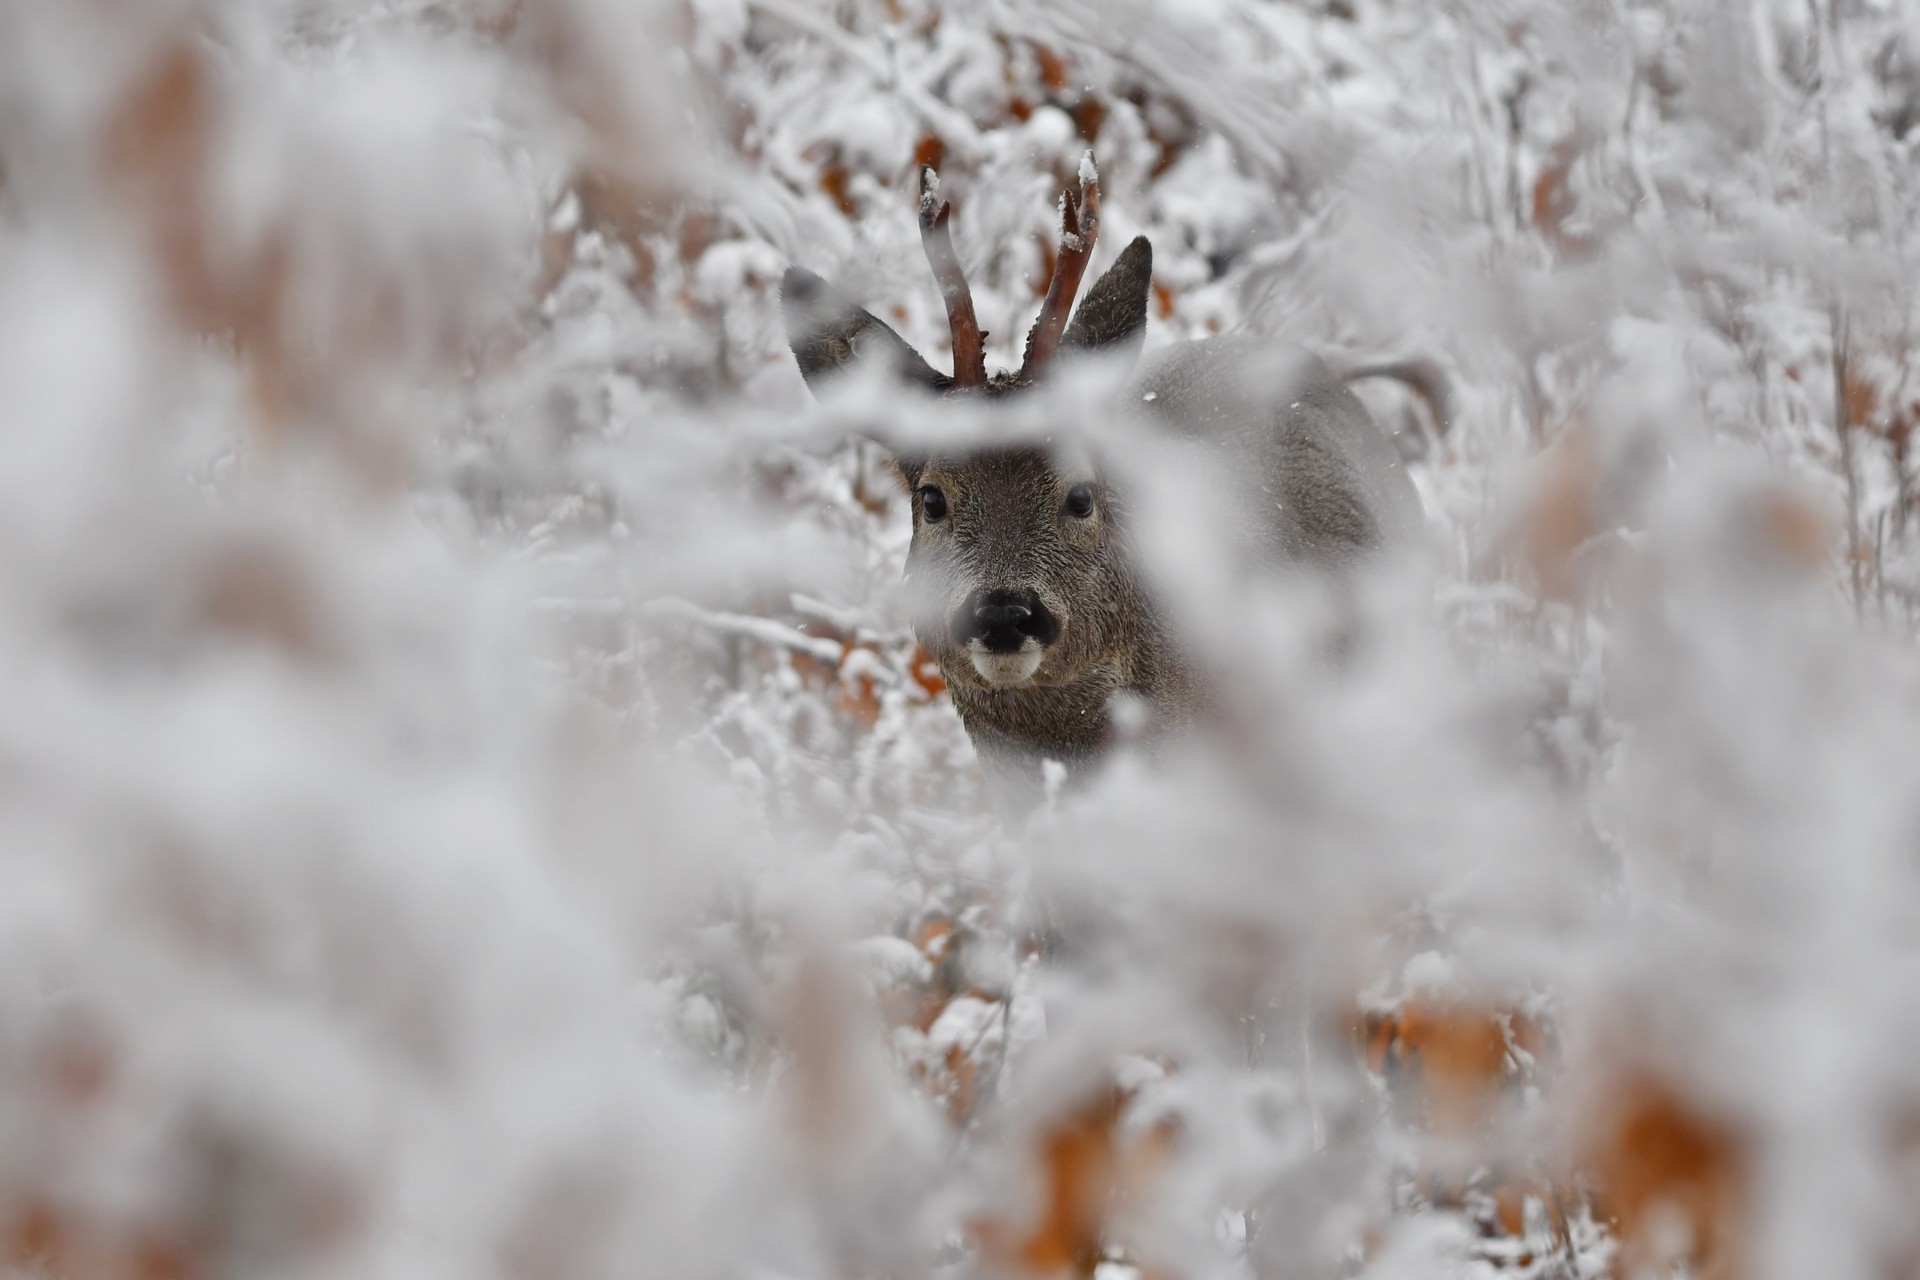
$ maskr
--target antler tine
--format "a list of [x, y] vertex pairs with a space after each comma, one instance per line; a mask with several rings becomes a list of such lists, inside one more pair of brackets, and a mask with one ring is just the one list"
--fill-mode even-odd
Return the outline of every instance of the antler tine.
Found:
[[1079, 285], [1092, 256], [1098, 233], [1100, 193], [1099, 179], [1091, 151], [1086, 154], [1079, 168], [1079, 200], [1063, 193], [1061, 202], [1063, 231], [1060, 251], [1042, 310], [1030, 334], [1019, 378], [1022, 382], [1036, 378], [1053, 356], [1066, 329]]
[[980, 330], [970, 290], [950, 232], [950, 206], [939, 199], [938, 177], [931, 167], [925, 167], [921, 174], [920, 229], [924, 248], [942, 294], [950, 325], [954, 360], [953, 381], [958, 387], [978, 387], [987, 385], [984, 336]]

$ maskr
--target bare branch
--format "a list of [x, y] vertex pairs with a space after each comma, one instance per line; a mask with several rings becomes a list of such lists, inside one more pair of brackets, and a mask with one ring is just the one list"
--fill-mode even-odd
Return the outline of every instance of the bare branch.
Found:
[[945, 303], [952, 337], [954, 385], [961, 387], [981, 387], [987, 383], [984, 343], [967, 281], [953, 242], [950, 227], [950, 206], [940, 201], [937, 175], [930, 167], [922, 170], [920, 209], [920, 226], [923, 245]]
[[1067, 327], [1078, 288], [1093, 253], [1098, 233], [1100, 191], [1098, 174], [1090, 151], [1080, 165], [1078, 200], [1069, 194], [1062, 195], [1062, 233], [1060, 250], [1043, 308], [1031, 332], [1019, 377], [1022, 382], [1034, 380], [1051, 359]]

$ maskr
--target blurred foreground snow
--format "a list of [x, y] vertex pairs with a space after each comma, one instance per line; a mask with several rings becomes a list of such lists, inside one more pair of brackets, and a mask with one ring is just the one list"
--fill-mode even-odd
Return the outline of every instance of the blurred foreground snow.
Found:
[[[21, 1276], [659, 1276], [1668, 1274], [1895, 1279], [1920, 1272], [1920, 700], [1913, 298], [1920, 21], [1900, 5], [1840, 0], [1430, 6], [1409, 0], [698, 0], [157, 0], [131, 7], [0, 0], [0, 1268]], [[1239, 692], [1229, 733], [1159, 761], [1129, 759], [1019, 832], [985, 815], [968, 745], [897, 606], [908, 519], [879, 451], [807, 398], [778, 333], [777, 277], [792, 260], [833, 276], [932, 354], [945, 330], [911, 217], [917, 164], [941, 165], [995, 365], [1010, 365], [1048, 274], [1054, 200], [1091, 144], [1106, 180], [1104, 255], [1144, 231], [1158, 262], [1154, 342], [1243, 327], [1356, 361], [1421, 354], [1453, 376], [1451, 429], [1395, 388], [1368, 388], [1428, 501], [1432, 556], [1364, 586], [1365, 639], [1339, 679], [1324, 670], [1325, 604], [1285, 583], [1234, 580], [1209, 555], [1206, 490], [1165, 483], [1156, 562], [1206, 656]]]

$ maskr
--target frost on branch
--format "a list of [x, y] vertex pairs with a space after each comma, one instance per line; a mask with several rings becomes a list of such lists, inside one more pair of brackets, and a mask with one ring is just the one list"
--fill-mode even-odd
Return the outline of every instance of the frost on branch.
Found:
[[[1436, 19], [1430, 4], [902, 0], [234, 5], [12, 5], [0, 24], [0, 656], [0, 1268], [23, 1275], [1150, 1275], [1909, 1275], [1920, 1252], [1916, 986], [1916, 368], [1911, 277], [1920, 50], [1900, 6], [1652, 0], [1615, 11], [1533, 0]], [[1429, 561], [1337, 597], [1249, 567], [1206, 463], [1061, 393], [988, 421], [874, 388], [829, 411], [807, 398], [780, 333], [779, 277], [800, 260], [920, 348], [1007, 368], [1055, 285], [1140, 233], [1153, 244], [1151, 347], [1218, 334], [1306, 344], [1338, 368], [1419, 367], [1446, 378], [1358, 383], [1425, 499]], [[1220, 696], [1183, 750], [1130, 753], [1022, 830], [996, 825], [936, 665], [912, 640], [906, 499], [881, 441], [972, 430], [1068, 436], [1136, 487], [1141, 554]], [[947, 305], [965, 295], [978, 350]]]

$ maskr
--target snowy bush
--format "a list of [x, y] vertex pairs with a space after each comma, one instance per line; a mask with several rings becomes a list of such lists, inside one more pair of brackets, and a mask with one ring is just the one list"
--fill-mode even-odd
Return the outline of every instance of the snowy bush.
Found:
[[[1920, 1277], [1920, 466], [1915, 459], [1920, 17], [1888, 0], [1484, 0], [156, 0], [130, 5], [0, 4], [0, 1269], [18, 1276], [1251, 1276]], [[1120, 432], [1106, 443], [1152, 484], [1149, 562], [1230, 705], [1218, 724], [1163, 754], [1128, 752], [1025, 824], [989, 814], [970, 747], [899, 598], [909, 516], [871, 425], [940, 432], [952, 418], [906, 401], [817, 406], [784, 347], [777, 282], [790, 262], [827, 274], [941, 364], [949, 340], [912, 216], [920, 166], [940, 168], [995, 368], [1014, 366], [1055, 256], [1056, 201], [1092, 148], [1106, 191], [1099, 269], [1136, 233], [1156, 248], [1152, 344], [1237, 330], [1300, 342], [1348, 366], [1417, 357], [1446, 371], [1445, 410], [1386, 382], [1361, 387], [1424, 495], [1430, 545], [1334, 604], [1302, 584], [1233, 567], [1200, 478]]]

